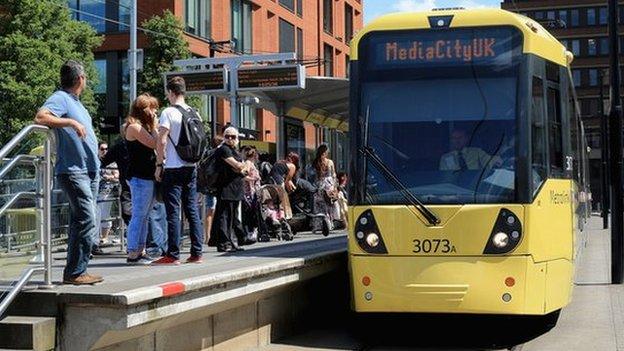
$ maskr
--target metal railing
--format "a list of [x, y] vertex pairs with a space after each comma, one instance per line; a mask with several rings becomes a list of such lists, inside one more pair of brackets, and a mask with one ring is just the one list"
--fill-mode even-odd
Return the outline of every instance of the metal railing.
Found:
[[[33, 267], [24, 272], [12, 289], [0, 304], [0, 316], [2, 316], [12, 301], [18, 294], [34, 273], [43, 271], [44, 277], [44, 285], [41, 287], [52, 287], [51, 270], [52, 257], [51, 252], [51, 217], [52, 171], [51, 157], [52, 153], [52, 142], [54, 135], [51, 129], [44, 126], [33, 124], [24, 128], [4, 146], [0, 150], [0, 160], [6, 159], [11, 152], [25, 139], [29, 136], [35, 133], [41, 133], [45, 135], [43, 152], [43, 156], [35, 159], [37, 177], [42, 183], [35, 192], [21, 192], [15, 195], [0, 208], [0, 216], [4, 215], [7, 210], [20, 198], [26, 196], [37, 198], [37, 211], [40, 219], [38, 224], [39, 240], [39, 244], [42, 249], [43, 257], [43, 267]], [[0, 169], [0, 178], [5, 177], [14, 166], [27, 159], [33, 160], [32, 157], [22, 156], [17, 156]]]

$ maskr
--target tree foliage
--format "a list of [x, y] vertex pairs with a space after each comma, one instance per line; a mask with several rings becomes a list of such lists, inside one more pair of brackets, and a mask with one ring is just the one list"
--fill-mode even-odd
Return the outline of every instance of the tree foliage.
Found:
[[97, 83], [98, 78], [92, 50], [101, 44], [102, 38], [86, 23], [73, 20], [64, 0], [4, 0], [0, 5], [0, 119], [2, 123], [0, 130], [0, 145], [4, 144], [26, 125], [31, 123], [38, 108], [45, 102], [46, 98], [58, 88], [60, 67], [68, 59], [78, 60], [84, 64], [88, 77], [89, 87], [80, 98], [93, 117], [98, 109], [92, 89]]
[[[191, 58], [191, 54], [188, 43], [183, 36], [183, 25], [179, 19], [172, 13], [166, 9], [161, 16], [154, 16], [142, 23], [142, 27], [148, 30], [146, 34], [148, 38], [148, 45], [145, 52], [144, 66], [140, 78], [139, 92], [147, 92], [158, 98], [161, 104], [166, 104], [165, 100], [163, 74], [167, 72], [176, 71], [177, 69], [173, 64], [174, 60]], [[196, 107], [198, 104], [198, 99], [194, 98], [186, 102]]]

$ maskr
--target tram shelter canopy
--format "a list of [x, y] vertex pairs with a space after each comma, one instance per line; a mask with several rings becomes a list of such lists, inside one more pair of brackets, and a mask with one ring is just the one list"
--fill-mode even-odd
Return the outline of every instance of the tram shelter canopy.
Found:
[[349, 80], [344, 78], [326, 77], [306, 77], [305, 89], [288, 89], [264, 91], [240, 91], [238, 96], [243, 97], [247, 96], [258, 98], [259, 102], [256, 106], [270, 111], [277, 116], [285, 116], [316, 124], [322, 126], [343, 131], [348, 131], [349, 107]]

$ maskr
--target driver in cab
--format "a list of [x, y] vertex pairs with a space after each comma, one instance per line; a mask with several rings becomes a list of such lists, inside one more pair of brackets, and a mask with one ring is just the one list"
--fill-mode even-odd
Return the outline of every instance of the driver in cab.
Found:
[[469, 139], [468, 133], [464, 130], [460, 129], [456, 129], [451, 132], [450, 141], [451, 151], [442, 155], [439, 165], [439, 169], [442, 171], [480, 170], [485, 168], [489, 163], [500, 164], [500, 159], [496, 156], [492, 161], [492, 156], [480, 148], [476, 147], [468, 147]]

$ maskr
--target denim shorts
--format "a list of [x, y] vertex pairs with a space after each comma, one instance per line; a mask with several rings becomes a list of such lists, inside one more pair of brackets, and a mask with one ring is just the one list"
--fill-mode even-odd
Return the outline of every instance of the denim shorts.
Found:
[[213, 211], [216, 207], [216, 197], [209, 195], [204, 195], [205, 203], [207, 209], [212, 209]]

